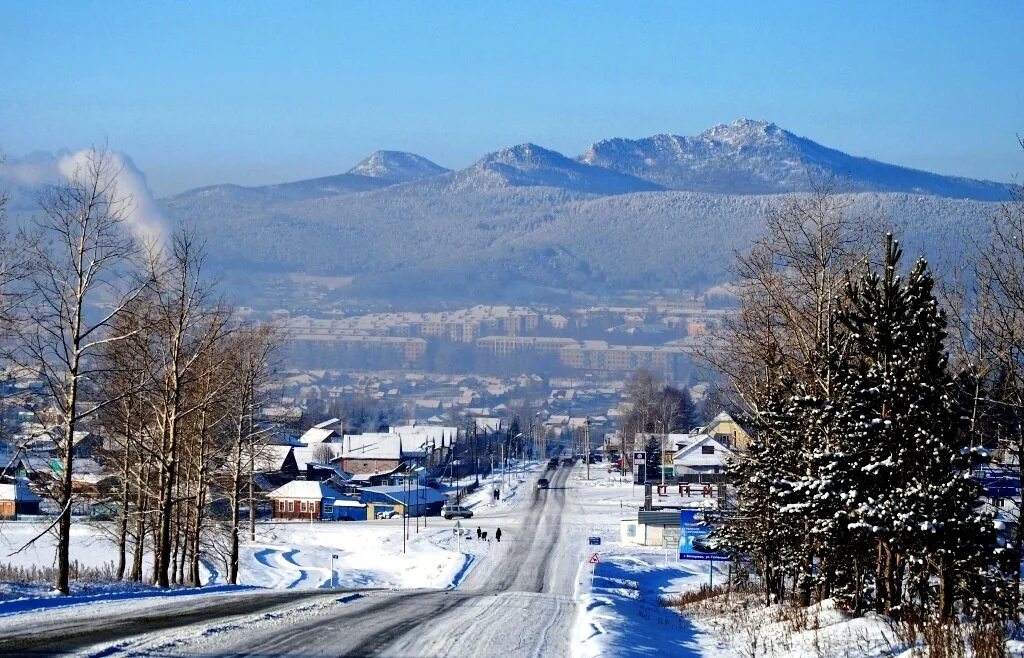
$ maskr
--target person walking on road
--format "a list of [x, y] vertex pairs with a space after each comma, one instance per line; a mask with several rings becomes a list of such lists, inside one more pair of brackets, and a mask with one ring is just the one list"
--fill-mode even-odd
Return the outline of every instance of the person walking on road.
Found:
[[502, 533], [500, 528], [497, 528], [495, 533], [495, 537], [498, 543], [500, 543], [501, 539]]
[[478, 526], [477, 530], [476, 528], [476, 533], [478, 540], [481, 539], [482, 533], [482, 531], [480, 527]]

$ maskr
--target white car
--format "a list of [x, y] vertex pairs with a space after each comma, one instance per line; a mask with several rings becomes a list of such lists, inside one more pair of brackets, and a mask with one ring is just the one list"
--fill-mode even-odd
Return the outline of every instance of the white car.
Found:
[[441, 512], [441, 516], [449, 520], [456, 517], [469, 519], [473, 516], [473, 512], [469, 508], [459, 505], [451, 504], [449, 505], [443, 505]]
[[397, 518], [400, 516], [398, 512], [394, 510], [390, 510], [386, 511], [377, 512], [376, 517], [378, 519], [386, 519]]

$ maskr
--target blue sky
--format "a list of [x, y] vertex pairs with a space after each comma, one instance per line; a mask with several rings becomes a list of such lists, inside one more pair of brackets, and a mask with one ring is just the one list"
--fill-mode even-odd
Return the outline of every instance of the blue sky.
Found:
[[1024, 85], [1019, 80], [1024, 52], [1024, 11], [1019, 3], [851, 2], [678, 2], [287, 2], [0, 2], [0, 55], [7, 66], [0, 80], [0, 149], [14, 158], [36, 150], [74, 149], [103, 142], [132, 156], [158, 195], [218, 182], [257, 184], [339, 173], [378, 147], [413, 151], [449, 167], [460, 167], [499, 147], [529, 140], [574, 156], [600, 138], [670, 132], [688, 135], [739, 117], [771, 120], [796, 133], [851, 153], [945, 173], [1004, 180], [1024, 170], [1024, 155], [1014, 136], [1024, 132]]

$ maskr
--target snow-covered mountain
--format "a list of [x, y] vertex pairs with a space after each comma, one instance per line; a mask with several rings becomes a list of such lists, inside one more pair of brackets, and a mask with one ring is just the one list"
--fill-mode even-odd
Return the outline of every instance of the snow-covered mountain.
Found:
[[898, 228], [909, 251], [938, 258], [961, 251], [971, 242], [964, 236], [980, 228], [1008, 195], [1006, 185], [937, 175], [851, 156], [794, 135], [770, 123], [742, 120], [690, 137], [661, 135], [639, 140], [615, 139], [599, 142], [577, 160], [531, 143], [501, 149], [460, 170], [448, 171], [417, 155], [384, 151], [373, 154], [343, 175], [260, 187], [218, 186], [193, 190], [162, 201], [170, 217], [200, 226], [209, 237], [209, 253], [226, 280], [246, 281], [240, 292], [266, 285], [248, 277], [294, 272], [345, 277], [354, 281], [345, 294], [372, 296], [376, 299], [484, 299], [547, 291], [603, 292], [637, 288], [700, 287], [727, 279], [729, 257], [708, 257], [743, 249], [762, 229], [765, 210], [783, 201], [776, 194], [807, 190], [812, 179], [836, 178], [837, 190], [852, 193], [857, 211], [884, 218]]
[[613, 138], [598, 142], [579, 158], [580, 162], [603, 167], [660, 184], [670, 189], [735, 194], [769, 194], [810, 190], [813, 181], [834, 180], [837, 189], [847, 191], [902, 192], [981, 200], [1002, 200], [1008, 198], [1005, 184], [940, 175], [849, 155], [796, 135], [770, 122], [741, 119], [727, 125], [720, 124], [694, 137], [662, 134], [642, 139]]
[[454, 172], [446, 177], [446, 191], [460, 193], [517, 187], [552, 187], [574, 192], [602, 195], [612, 195], [665, 189], [660, 185], [602, 167], [575, 161], [557, 152], [529, 143], [510, 147], [488, 154], [468, 168]]
[[346, 173], [379, 180], [389, 183], [402, 183], [427, 178], [445, 173], [449, 170], [421, 156], [412, 153], [397, 151], [380, 150], [373, 152]]

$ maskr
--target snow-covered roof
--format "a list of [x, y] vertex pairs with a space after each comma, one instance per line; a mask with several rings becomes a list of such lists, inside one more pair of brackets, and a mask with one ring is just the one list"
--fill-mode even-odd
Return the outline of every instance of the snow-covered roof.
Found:
[[268, 472], [280, 471], [283, 467], [289, 455], [293, 453], [293, 449], [291, 446], [277, 445], [268, 445], [261, 447], [256, 466], [259, 471]]
[[402, 458], [402, 440], [399, 435], [388, 433], [367, 433], [358, 435], [344, 435], [342, 445], [342, 457], [350, 459], [379, 459], [396, 460]]
[[295, 480], [289, 482], [268, 494], [268, 498], [279, 499], [320, 500], [325, 497], [332, 498], [343, 495], [328, 482], [301, 480]]
[[323, 429], [332, 428], [340, 423], [340, 419], [336, 418], [333, 418], [318, 424], [314, 425], [312, 429]]
[[414, 504], [421, 503], [432, 503], [445, 501], [446, 497], [437, 490], [427, 487], [419, 486], [407, 487], [401, 485], [387, 486], [365, 487], [361, 489], [364, 491], [382, 494], [398, 502], [403, 503], [410, 502]]
[[458, 431], [456, 427], [433, 425], [404, 425], [390, 428], [390, 433], [400, 436], [403, 455], [408, 456], [423, 455], [431, 448], [437, 449], [451, 445]]
[[337, 432], [332, 429], [313, 427], [306, 431], [299, 439], [308, 446], [312, 446], [318, 444], [326, 442], [333, 438], [338, 436]]
[[[727, 458], [732, 455], [732, 451], [723, 443], [708, 435], [693, 436], [693, 442], [676, 452], [673, 457], [673, 463], [685, 466], [719, 466], [724, 465]], [[714, 446], [714, 454], [704, 454], [701, 448], [705, 446]]]

